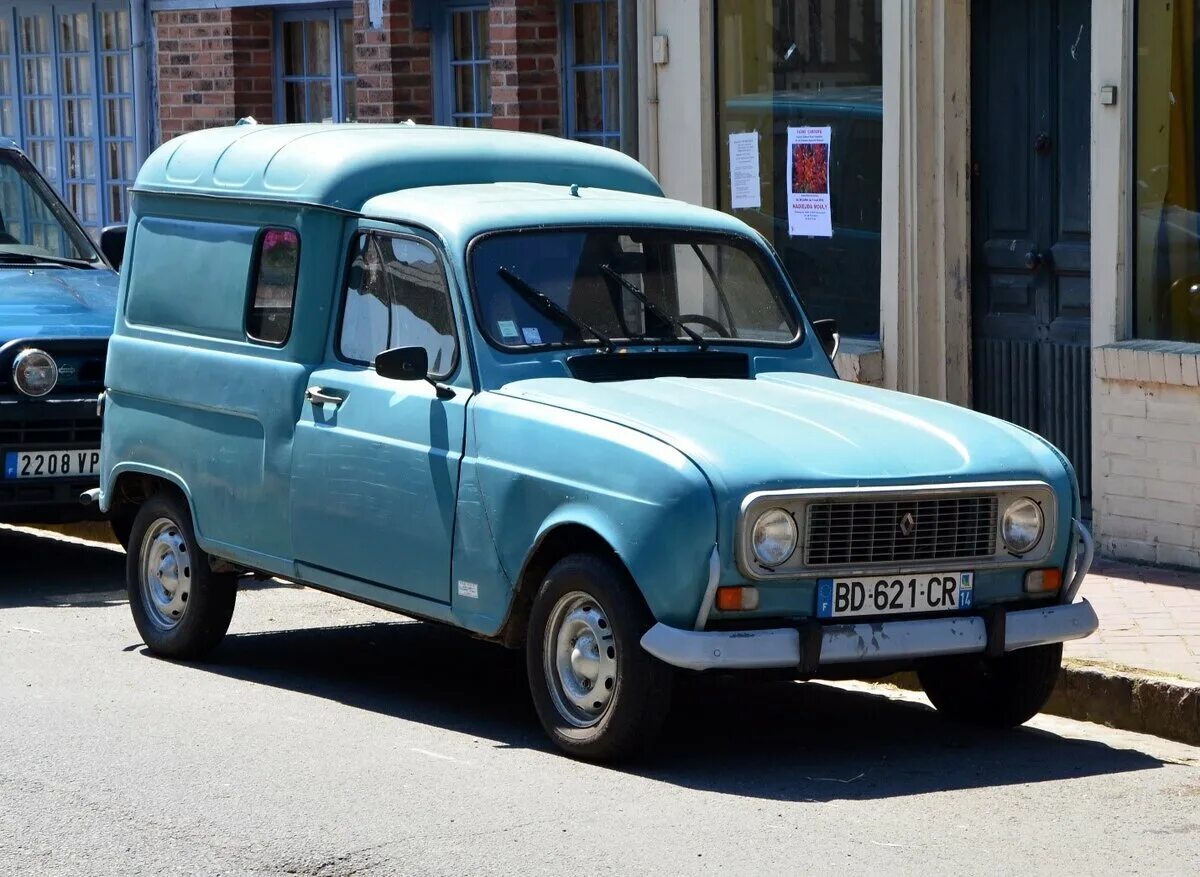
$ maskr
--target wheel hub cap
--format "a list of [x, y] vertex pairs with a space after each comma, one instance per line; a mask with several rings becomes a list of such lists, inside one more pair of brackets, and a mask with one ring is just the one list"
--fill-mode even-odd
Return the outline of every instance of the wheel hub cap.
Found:
[[186, 544], [177, 525], [169, 519], [161, 518], [152, 523], [142, 541], [141, 556], [141, 585], [144, 607], [151, 622], [161, 629], [169, 630], [177, 626], [184, 617], [190, 595], [192, 572]]
[[573, 592], [560, 599], [551, 613], [545, 636], [544, 655], [546, 677], [551, 696], [560, 715], [576, 727], [588, 727], [600, 721], [612, 699], [616, 684], [617, 668], [615, 639], [603, 608], [590, 596], [581, 592]]

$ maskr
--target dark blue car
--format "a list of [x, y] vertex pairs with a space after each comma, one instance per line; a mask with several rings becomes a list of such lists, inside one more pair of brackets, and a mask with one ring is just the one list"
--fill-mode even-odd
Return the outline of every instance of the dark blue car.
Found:
[[103, 387], [106, 350], [114, 319], [118, 275], [54, 191], [12, 141], [0, 138], [0, 474], [0, 523], [66, 523], [99, 515], [79, 503], [80, 494], [98, 484], [100, 425], [96, 401]]

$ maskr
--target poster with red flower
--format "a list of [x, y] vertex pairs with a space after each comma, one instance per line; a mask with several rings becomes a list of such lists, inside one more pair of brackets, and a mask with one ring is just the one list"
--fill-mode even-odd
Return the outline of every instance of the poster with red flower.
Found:
[[829, 151], [831, 136], [831, 127], [788, 127], [788, 157], [789, 177], [788, 205], [789, 235], [794, 236], [833, 237], [829, 186]]

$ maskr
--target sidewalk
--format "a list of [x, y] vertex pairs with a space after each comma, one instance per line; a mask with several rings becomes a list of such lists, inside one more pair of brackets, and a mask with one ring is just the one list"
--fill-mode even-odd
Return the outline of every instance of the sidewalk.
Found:
[[1182, 677], [1200, 683], [1200, 572], [1181, 572], [1129, 565], [1099, 558], [1081, 588], [1080, 595], [1091, 602], [1100, 620], [1100, 630], [1087, 639], [1066, 643], [1064, 651], [1065, 658], [1122, 665], [1131, 668]]

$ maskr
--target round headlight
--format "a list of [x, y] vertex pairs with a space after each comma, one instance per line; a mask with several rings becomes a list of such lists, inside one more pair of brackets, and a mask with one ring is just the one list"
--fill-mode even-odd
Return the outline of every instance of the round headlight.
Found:
[[785, 562], [795, 550], [798, 539], [797, 527], [793, 516], [782, 509], [774, 508], [766, 511], [757, 518], [751, 533], [753, 553], [762, 565], [773, 568]]
[[1002, 537], [1009, 550], [1016, 554], [1024, 554], [1033, 549], [1042, 537], [1044, 526], [1044, 519], [1041, 509], [1036, 502], [1028, 498], [1021, 498], [1010, 504], [1005, 511], [1002, 522]]
[[43, 351], [31, 348], [23, 351], [15, 358], [12, 371], [14, 383], [18, 390], [28, 396], [39, 397], [46, 395], [54, 388], [58, 379], [58, 368], [54, 359]]

